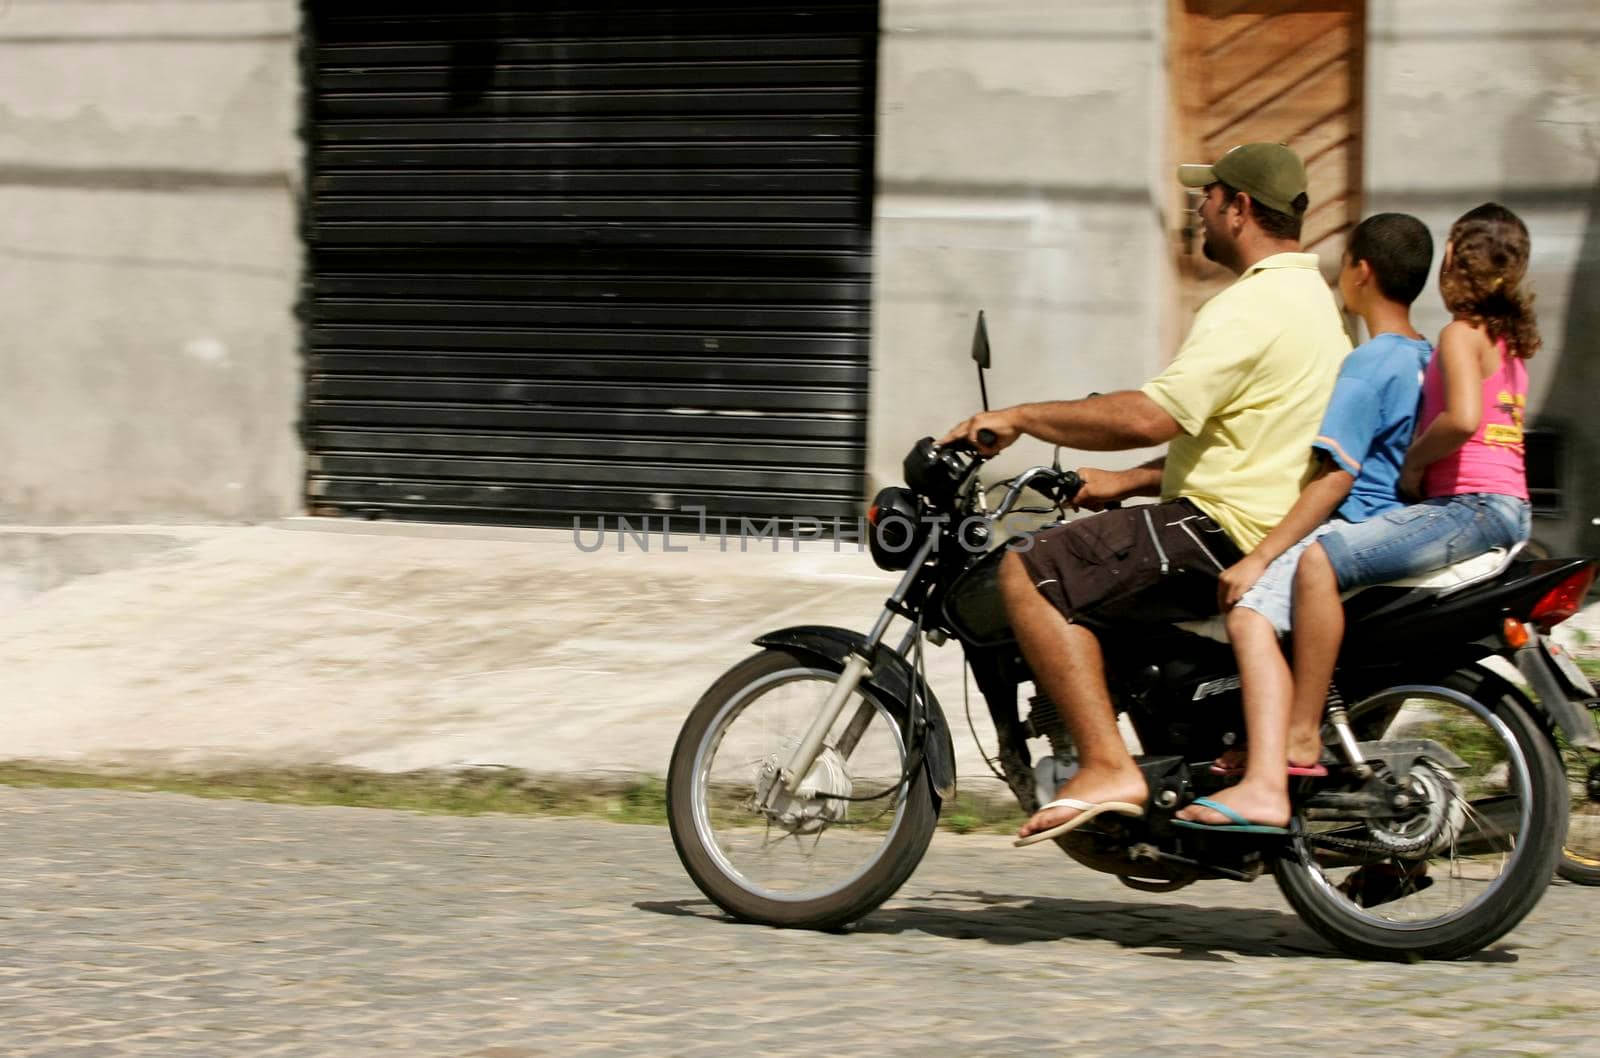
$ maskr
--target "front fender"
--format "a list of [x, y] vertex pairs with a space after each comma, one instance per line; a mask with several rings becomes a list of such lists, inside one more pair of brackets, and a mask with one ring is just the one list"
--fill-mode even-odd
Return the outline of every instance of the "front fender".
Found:
[[[832, 626], [797, 626], [767, 633], [754, 640], [756, 645], [786, 649], [816, 657], [841, 668], [849, 655], [865, 651], [866, 637], [858, 632]], [[942, 800], [948, 800], [955, 792], [956, 777], [953, 744], [946, 719], [931, 687], [923, 680], [922, 685], [927, 725], [924, 757], [933, 789]], [[863, 681], [888, 700], [898, 703], [909, 712], [915, 675], [909, 663], [893, 649], [880, 645], [872, 662], [871, 674]]]

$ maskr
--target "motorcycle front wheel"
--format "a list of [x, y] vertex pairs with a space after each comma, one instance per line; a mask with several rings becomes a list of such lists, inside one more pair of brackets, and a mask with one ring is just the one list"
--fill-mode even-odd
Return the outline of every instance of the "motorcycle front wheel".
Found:
[[888, 899], [913, 872], [930, 844], [939, 813], [925, 767], [918, 763], [907, 773], [912, 738], [905, 706], [862, 684], [846, 703], [816, 763], [795, 789], [769, 799], [762, 796], [838, 679], [840, 669], [819, 658], [769, 648], [731, 668], [703, 695], [685, 722], [669, 764], [667, 800], [670, 829], [680, 860], [702, 893], [735, 918], [780, 927], [830, 929], [856, 921]]
[[1566, 825], [1567, 791], [1562, 767], [1550, 740], [1514, 694], [1496, 679], [1462, 673], [1438, 687], [1395, 688], [1374, 695], [1349, 708], [1352, 727], [1364, 738], [1432, 743], [1437, 749], [1421, 752], [1399, 783], [1409, 808], [1397, 816], [1358, 823], [1306, 820], [1274, 867], [1279, 888], [1303, 920], [1341, 949], [1364, 958], [1401, 960], [1462, 958], [1483, 948], [1515, 927], [1538, 902], [1556, 865]]

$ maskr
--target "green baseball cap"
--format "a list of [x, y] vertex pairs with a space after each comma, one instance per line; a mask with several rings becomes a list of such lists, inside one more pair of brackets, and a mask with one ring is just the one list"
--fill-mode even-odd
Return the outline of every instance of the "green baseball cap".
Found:
[[1283, 144], [1260, 142], [1233, 147], [1213, 164], [1186, 164], [1178, 166], [1178, 179], [1186, 187], [1203, 187], [1218, 181], [1247, 194], [1270, 209], [1293, 216], [1302, 215], [1309, 204], [1307, 175], [1303, 162], [1296, 153]]

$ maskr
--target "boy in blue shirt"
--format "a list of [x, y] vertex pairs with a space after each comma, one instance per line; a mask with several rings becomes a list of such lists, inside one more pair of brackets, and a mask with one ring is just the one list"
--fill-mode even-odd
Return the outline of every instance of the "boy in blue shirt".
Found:
[[[1311, 716], [1292, 709], [1294, 679], [1277, 640], [1290, 629], [1293, 585], [1300, 556], [1321, 534], [1339, 523], [1362, 521], [1403, 505], [1396, 492], [1401, 467], [1414, 430], [1423, 373], [1433, 348], [1412, 326], [1408, 308], [1428, 282], [1433, 244], [1425, 225], [1407, 214], [1384, 213], [1365, 219], [1351, 234], [1338, 279], [1345, 309], [1362, 317], [1372, 338], [1346, 357], [1313, 448], [1320, 458], [1312, 478], [1284, 520], [1249, 554], [1220, 576], [1219, 599], [1240, 671], [1242, 700], [1248, 736], [1241, 781], [1213, 798], [1201, 798], [1178, 813], [1178, 825], [1215, 830], [1276, 831], [1289, 821], [1288, 776], [1321, 774], [1320, 702]], [[1229, 752], [1212, 769], [1223, 774], [1239, 770], [1238, 754]]]

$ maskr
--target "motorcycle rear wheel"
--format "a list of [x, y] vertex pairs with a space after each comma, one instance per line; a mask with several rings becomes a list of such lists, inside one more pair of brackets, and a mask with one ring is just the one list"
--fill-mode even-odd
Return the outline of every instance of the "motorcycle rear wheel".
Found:
[[1408, 785], [1426, 806], [1415, 821], [1361, 826], [1306, 823], [1274, 868], [1278, 885], [1303, 921], [1341, 949], [1363, 958], [1403, 961], [1462, 958], [1483, 948], [1514, 928], [1541, 898], [1559, 856], [1566, 820], [1566, 781], [1553, 745], [1513, 692], [1496, 679], [1462, 673], [1436, 691], [1380, 692], [1349, 708], [1353, 727], [1370, 733], [1378, 718], [1386, 738], [1430, 738], [1467, 764], [1461, 769], [1424, 757], [1411, 769]]
[[[667, 802], [670, 830], [681, 862], [703, 894], [736, 919], [780, 927], [831, 929], [859, 920], [894, 894], [920, 863], [937, 825], [938, 807], [924, 766], [918, 764], [902, 783], [911, 741], [906, 707], [863, 684], [847, 703], [808, 779], [824, 794], [864, 797], [887, 791], [887, 797], [851, 804], [827, 796], [796, 799], [785, 814], [764, 810], [755, 802], [763, 770], [784, 759], [837, 679], [840, 668], [816, 658], [771, 647], [734, 666], [705, 693], [686, 719], [669, 764]], [[854, 717], [867, 720], [859, 738], [843, 753], [844, 732]]]

